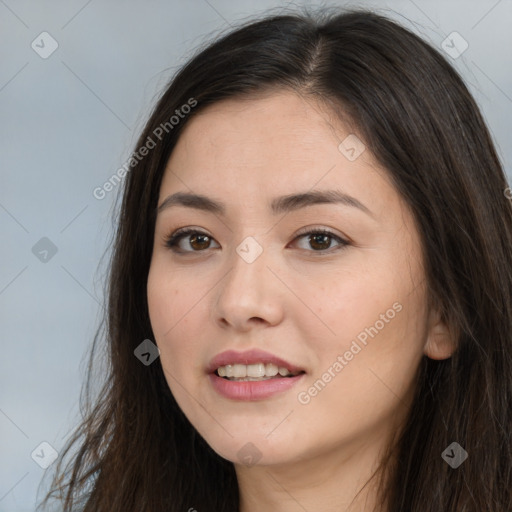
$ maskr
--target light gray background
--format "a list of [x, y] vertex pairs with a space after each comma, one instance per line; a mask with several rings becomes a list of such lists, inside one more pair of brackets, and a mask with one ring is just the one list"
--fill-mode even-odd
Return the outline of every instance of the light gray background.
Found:
[[[128, 157], [155, 98], [170, 77], [200, 43], [237, 21], [269, 8], [294, 4], [275, 1], [228, 0], [156, 1], [102, 1], [98, 0], [46, 1], [0, 0], [0, 230], [2, 243], [0, 273], [1, 352], [0, 363], [0, 439], [1, 443], [0, 512], [34, 511], [37, 489], [44, 472], [31, 458], [32, 451], [45, 440], [59, 452], [71, 427], [75, 424], [86, 355], [101, 314], [104, 268], [97, 268], [108, 245], [112, 223], [110, 217], [117, 191], [113, 191], [100, 201], [91, 192], [111, 176]], [[453, 31], [458, 31], [470, 46], [458, 59], [448, 58], [462, 74], [482, 109], [509, 177], [512, 159], [510, 141], [512, 106], [512, 0], [436, 1], [391, 0], [386, 2], [329, 2], [322, 5], [372, 6], [396, 19], [437, 46]], [[42, 59], [30, 46], [43, 30], [49, 32], [60, 46], [48, 59]], [[59, 250], [47, 263], [38, 260], [31, 249], [42, 237], [48, 237]]]

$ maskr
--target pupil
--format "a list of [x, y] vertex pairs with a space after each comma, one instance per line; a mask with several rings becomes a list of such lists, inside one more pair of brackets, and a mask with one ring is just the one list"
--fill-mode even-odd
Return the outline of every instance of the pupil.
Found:
[[[310, 242], [311, 243], [313, 248], [324, 249], [328, 248], [330, 244], [329, 242], [330, 236], [325, 234], [318, 234], [314, 235], [310, 235]], [[319, 239], [324, 241], [318, 242]], [[321, 245], [320, 246], [319, 248], [317, 244]], [[317, 245], [317, 247], [314, 246]]]
[[[190, 239], [190, 245], [195, 249], [204, 249], [208, 247], [209, 243], [209, 237], [200, 234], [198, 235], [193, 235]], [[196, 242], [201, 238], [207, 240], [202, 242], [204, 243], [198, 242]], [[199, 243], [199, 247], [195, 246], [196, 243]]]

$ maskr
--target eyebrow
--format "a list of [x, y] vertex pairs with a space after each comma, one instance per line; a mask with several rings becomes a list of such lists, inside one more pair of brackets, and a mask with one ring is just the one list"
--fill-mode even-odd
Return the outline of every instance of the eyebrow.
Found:
[[[357, 199], [349, 195], [338, 190], [322, 190], [320, 191], [312, 191], [287, 195], [274, 198], [270, 204], [270, 210], [275, 215], [292, 211], [318, 204], [341, 204], [359, 209], [374, 218], [374, 214], [362, 203]], [[220, 216], [225, 216], [226, 212], [226, 206], [221, 202], [203, 195], [193, 193], [177, 192], [167, 197], [158, 207], [158, 213], [173, 206], [183, 206], [213, 213]]]

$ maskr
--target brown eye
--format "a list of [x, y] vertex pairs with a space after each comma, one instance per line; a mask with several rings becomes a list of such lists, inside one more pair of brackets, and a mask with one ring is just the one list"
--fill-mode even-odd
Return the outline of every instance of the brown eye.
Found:
[[210, 243], [210, 239], [208, 236], [200, 234], [195, 234], [197, 235], [192, 235], [189, 242], [190, 246], [194, 249], [200, 250], [208, 248], [208, 247]]
[[208, 235], [199, 231], [188, 229], [179, 230], [170, 236], [166, 241], [165, 245], [177, 252], [199, 252], [210, 248], [210, 244], [214, 239]]
[[330, 248], [331, 242], [331, 238], [329, 235], [321, 234], [314, 234], [309, 236], [309, 242], [312, 248], [320, 250], [325, 250]]
[[[299, 235], [295, 240], [306, 239], [306, 245], [300, 248], [310, 251], [308, 252], [325, 252], [331, 249], [335, 250], [343, 248], [350, 244], [348, 242], [337, 235], [327, 230], [321, 229], [306, 232]], [[338, 245], [333, 246], [331, 245], [333, 241]]]
[[[177, 253], [186, 253], [201, 252], [211, 248], [212, 242], [217, 243], [214, 238], [207, 234], [190, 228], [186, 228], [178, 230], [167, 238], [165, 245]], [[307, 238], [306, 247], [299, 247], [310, 252], [319, 253], [321, 254], [344, 248], [350, 243], [330, 231], [321, 229], [306, 232], [296, 237], [294, 241]], [[338, 245], [332, 246], [333, 241]]]

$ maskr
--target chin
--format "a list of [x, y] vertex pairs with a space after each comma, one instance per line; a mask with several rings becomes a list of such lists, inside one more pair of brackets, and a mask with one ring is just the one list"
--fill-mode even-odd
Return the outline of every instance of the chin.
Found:
[[209, 436], [203, 436], [208, 445], [221, 457], [237, 465], [244, 466], [253, 466], [257, 465], [262, 466], [289, 463], [300, 459], [300, 455], [291, 453], [294, 447], [277, 440], [265, 439], [265, 434], [246, 432], [245, 436], [236, 436], [232, 437], [226, 434], [221, 438]]

